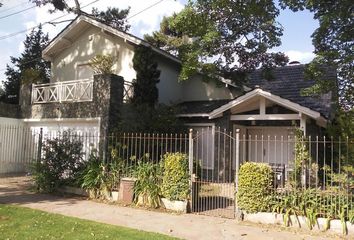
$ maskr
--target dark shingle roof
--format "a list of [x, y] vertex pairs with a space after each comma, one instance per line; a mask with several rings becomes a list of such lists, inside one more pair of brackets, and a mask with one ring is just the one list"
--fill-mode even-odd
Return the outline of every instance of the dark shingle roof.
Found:
[[178, 109], [180, 114], [192, 114], [209, 113], [231, 101], [230, 99], [226, 99], [225, 100], [221, 100], [201, 101], [197, 101], [183, 102], [179, 104], [178, 105]]
[[[258, 85], [262, 90], [267, 91], [273, 94], [294, 102], [318, 112], [326, 118], [331, 118], [332, 102], [332, 94], [330, 93], [320, 96], [319, 98], [303, 96], [301, 94], [301, 90], [314, 85], [315, 81], [305, 79], [304, 74], [304, 69], [305, 65], [292, 65], [274, 69], [272, 74], [275, 79], [269, 80], [264, 79], [261, 71], [256, 71], [249, 76], [249, 81], [245, 84], [252, 89]], [[200, 101], [181, 102], [178, 106], [179, 113], [184, 114], [190, 114], [209, 113], [231, 101], [231, 99], [226, 99], [222, 100]], [[336, 79], [336, 70], [327, 69], [324, 78], [335, 81]]]
[[[315, 97], [301, 96], [301, 90], [309, 87], [315, 84], [314, 80], [309, 80], [305, 79], [304, 75], [304, 71], [305, 65], [291, 65], [274, 69], [272, 73], [274, 78], [275, 79], [270, 80], [266, 80], [262, 75], [262, 71], [255, 71], [254, 73], [250, 74], [248, 83], [245, 84], [251, 88], [255, 88], [257, 84], [261, 89], [284, 98], [301, 105], [309, 108], [320, 113], [326, 118], [331, 118], [332, 93], [324, 94], [317, 98]], [[326, 80], [336, 80], [336, 70], [327, 68], [324, 76]]]

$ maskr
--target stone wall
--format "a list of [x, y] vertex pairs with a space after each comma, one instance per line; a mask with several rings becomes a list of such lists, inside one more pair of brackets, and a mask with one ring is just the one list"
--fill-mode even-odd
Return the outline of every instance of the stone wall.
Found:
[[8, 104], [0, 102], [0, 117], [13, 118], [19, 118], [20, 116], [20, 106], [15, 104]]

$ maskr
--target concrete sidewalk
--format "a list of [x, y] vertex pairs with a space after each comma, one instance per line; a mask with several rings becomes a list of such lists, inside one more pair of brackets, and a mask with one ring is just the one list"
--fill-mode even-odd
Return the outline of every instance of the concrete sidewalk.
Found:
[[197, 240], [198, 239], [258, 239], [285, 239], [289, 240], [306, 239], [334, 239], [320, 236], [312, 236], [303, 232], [299, 232], [281, 231], [280, 229], [258, 226], [248, 226], [243, 223], [238, 223], [234, 220], [203, 216], [192, 214], [185, 214], [179, 215], [145, 210], [106, 204], [90, 201], [80, 198], [67, 198], [49, 195], [31, 193], [26, 190], [30, 184], [27, 178], [20, 177], [12, 178], [0, 179], [0, 203], [18, 204], [22, 206], [79, 218], [110, 224], [128, 227], [152, 232], [156, 232], [180, 238]]

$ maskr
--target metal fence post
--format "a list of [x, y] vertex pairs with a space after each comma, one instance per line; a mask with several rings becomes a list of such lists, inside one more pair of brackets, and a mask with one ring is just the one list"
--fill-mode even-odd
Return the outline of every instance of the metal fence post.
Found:
[[240, 137], [239, 139], [240, 135], [240, 129], [236, 129], [236, 149], [235, 147], [236, 155], [236, 164], [235, 169], [236, 167], [235, 171], [236, 173], [235, 172], [235, 177], [236, 193], [238, 190], [238, 182], [239, 166], [240, 162], [239, 161], [239, 153]]
[[240, 129], [236, 129], [236, 137], [235, 156], [236, 160], [235, 173], [235, 185], [234, 202], [234, 215], [238, 220], [242, 220], [242, 213], [240, 213], [238, 206], [237, 197], [238, 187], [238, 183], [239, 165], [239, 141], [240, 143], [239, 139]]
[[190, 176], [189, 181], [190, 193], [191, 205], [191, 209], [193, 212], [193, 178], [194, 180], [193, 171], [193, 129], [190, 129], [189, 132], [189, 149], [188, 153], [189, 159], [189, 176]]
[[40, 130], [38, 142], [37, 157], [37, 163], [39, 163], [41, 159], [42, 142], [43, 136], [43, 128], [40, 128]]

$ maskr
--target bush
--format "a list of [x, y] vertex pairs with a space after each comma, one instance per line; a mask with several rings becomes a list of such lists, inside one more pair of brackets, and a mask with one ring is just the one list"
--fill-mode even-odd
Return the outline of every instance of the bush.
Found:
[[268, 164], [260, 163], [253, 163], [249, 162], [243, 164], [240, 168], [239, 174], [238, 189], [237, 196], [238, 206], [243, 210], [250, 213], [265, 211], [270, 208], [270, 203], [271, 199], [270, 195], [272, 186], [273, 172], [271, 168]]
[[81, 172], [78, 181], [78, 185], [89, 192], [91, 198], [107, 198], [111, 191], [118, 190], [121, 177], [123, 176], [124, 168], [124, 163], [121, 158], [115, 157], [109, 164], [105, 163], [98, 157], [96, 153], [91, 153], [89, 160]]
[[136, 181], [134, 187], [135, 201], [138, 205], [142, 205], [147, 207], [156, 208], [160, 207], [160, 199], [161, 191], [160, 187], [161, 181], [161, 170], [159, 165], [154, 163], [150, 162], [139, 161], [135, 170], [134, 176], [136, 177]]
[[102, 196], [104, 191], [106, 190], [107, 191], [105, 182], [106, 183], [108, 176], [105, 165], [103, 163], [95, 154], [91, 154], [88, 162], [87, 162], [85, 167], [81, 173], [79, 180], [81, 187], [89, 192], [91, 198], [98, 198]]
[[99, 54], [97, 55], [91, 59], [90, 58], [89, 64], [90, 66], [93, 70], [95, 74], [112, 74], [113, 72], [112, 67], [113, 69], [114, 64], [114, 60], [112, 56], [108, 55], [101, 55]]
[[43, 155], [40, 161], [35, 163], [32, 169], [33, 171], [33, 177], [38, 191], [43, 192], [53, 192], [59, 187], [64, 184], [74, 184], [77, 173], [81, 171], [84, 164], [83, 161], [83, 154], [82, 150], [83, 146], [82, 142], [78, 139], [74, 137], [68, 132], [64, 132], [55, 138], [46, 140], [42, 148]]
[[188, 163], [188, 159], [186, 155], [181, 153], [166, 153], [163, 157], [163, 162], [162, 162], [164, 174], [163, 175], [161, 190], [162, 190], [162, 195], [170, 200], [184, 200], [188, 198], [189, 192], [189, 184]]

